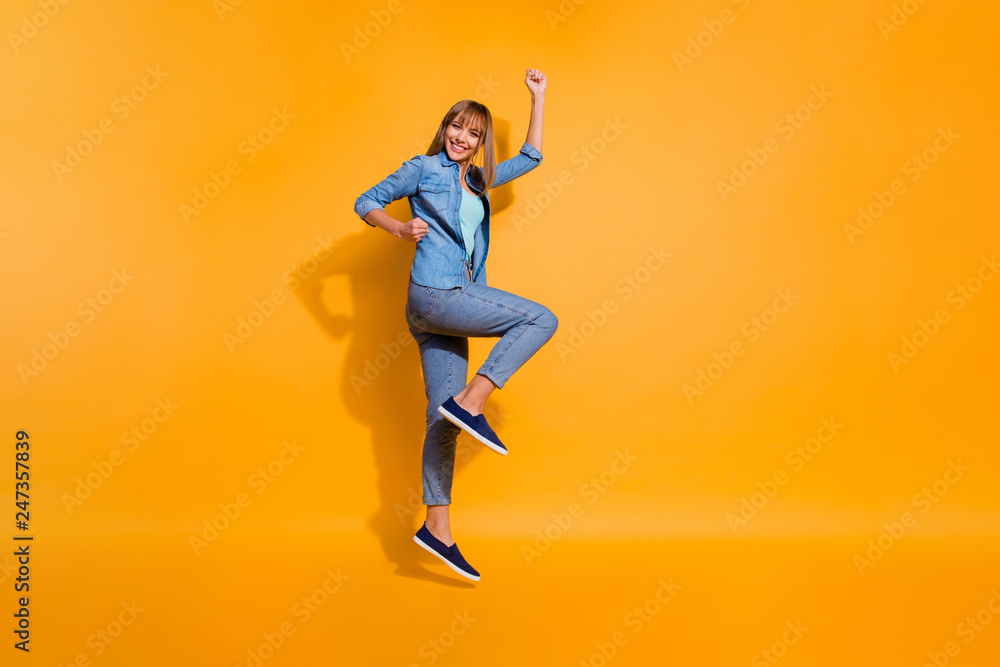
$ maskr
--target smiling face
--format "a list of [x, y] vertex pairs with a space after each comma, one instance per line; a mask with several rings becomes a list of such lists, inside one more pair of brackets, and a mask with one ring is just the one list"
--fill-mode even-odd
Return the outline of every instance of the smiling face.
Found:
[[445, 131], [445, 148], [450, 159], [467, 165], [476, 152], [481, 142], [482, 128], [468, 120], [461, 119], [457, 115], [448, 125]]

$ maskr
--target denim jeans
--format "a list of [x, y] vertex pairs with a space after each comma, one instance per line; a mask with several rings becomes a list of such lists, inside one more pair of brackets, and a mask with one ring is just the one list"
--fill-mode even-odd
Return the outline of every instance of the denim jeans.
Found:
[[437, 410], [447, 399], [461, 392], [468, 383], [469, 337], [501, 337], [478, 371], [501, 389], [514, 373], [555, 334], [558, 323], [556, 316], [546, 307], [517, 295], [472, 281], [470, 268], [467, 262], [462, 285], [449, 289], [440, 289], [423, 286], [410, 279], [406, 307], [406, 321], [419, 349], [427, 399], [426, 428], [422, 457], [423, 483], [423, 504], [428, 505], [450, 505], [458, 433], [462, 430], [447, 419]]

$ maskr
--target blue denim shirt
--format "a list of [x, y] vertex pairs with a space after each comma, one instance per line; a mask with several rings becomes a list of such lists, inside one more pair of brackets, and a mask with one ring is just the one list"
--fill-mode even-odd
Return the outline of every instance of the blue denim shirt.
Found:
[[[414, 282], [431, 288], [448, 289], [459, 286], [464, 282], [463, 273], [466, 251], [459, 215], [462, 194], [459, 180], [460, 166], [448, 157], [444, 149], [434, 156], [418, 155], [403, 163], [399, 169], [356, 199], [355, 212], [363, 219], [371, 210], [382, 209], [391, 202], [407, 196], [413, 217], [423, 219], [428, 225], [427, 234], [417, 243], [410, 274]], [[518, 154], [498, 164], [493, 187], [498, 187], [534, 169], [542, 161], [542, 154], [525, 141]], [[487, 285], [485, 265], [489, 244], [490, 207], [488, 194], [482, 199], [484, 206], [484, 220], [475, 233], [472, 260], [472, 281]], [[472, 164], [466, 173], [466, 181], [471, 191], [478, 194], [482, 191], [474, 185], [471, 175], [473, 169], [480, 170]]]

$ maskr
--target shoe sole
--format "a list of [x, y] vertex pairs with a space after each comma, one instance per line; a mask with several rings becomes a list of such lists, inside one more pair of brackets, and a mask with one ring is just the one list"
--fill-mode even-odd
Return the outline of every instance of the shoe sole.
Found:
[[475, 581], [479, 581], [481, 577], [463, 571], [421, 540], [415, 535], [413, 539], [419, 545], [433, 555], [437, 557], [457, 573], [465, 577]]
[[483, 444], [492, 450], [502, 455], [507, 456], [507, 451], [499, 447], [481, 435], [473, 428], [463, 422], [457, 417], [446, 410], [443, 406], [439, 406], [438, 411], [450, 421], [464, 430]]

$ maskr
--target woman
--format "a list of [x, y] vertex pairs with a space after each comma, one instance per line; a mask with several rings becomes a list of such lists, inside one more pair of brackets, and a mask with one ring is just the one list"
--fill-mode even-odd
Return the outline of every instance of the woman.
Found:
[[[426, 519], [413, 540], [464, 576], [477, 581], [481, 575], [465, 560], [451, 535], [449, 513], [457, 436], [461, 429], [498, 453], [506, 455], [506, 449], [482, 414], [486, 399], [554, 335], [559, 321], [547, 307], [487, 285], [485, 264], [489, 243], [490, 210], [489, 191], [534, 169], [541, 162], [542, 126], [546, 77], [537, 69], [527, 69], [525, 83], [531, 94], [531, 111], [526, 140], [517, 155], [496, 165], [492, 117], [487, 107], [473, 100], [461, 100], [446, 113], [427, 153], [413, 158], [357, 199], [354, 210], [366, 223], [417, 244], [410, 274], [405, 315], [409, 329], [418, 344], [428, 405], [422, 458], [424, 503], [427, 507]], [[469, 337], [500, 337], [485, 362], [467, 385]], [[407, 196], [414, 219], [400, 222], [384, 212], [386, 204]], [[472, 163], [481, 154], [481, 167]]]

